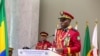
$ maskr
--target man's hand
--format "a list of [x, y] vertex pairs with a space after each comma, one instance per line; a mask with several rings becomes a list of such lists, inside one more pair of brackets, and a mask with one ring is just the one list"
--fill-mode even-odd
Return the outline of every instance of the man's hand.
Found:
[[60, 54], [63, 52], [63, 48], [56, 48], [56, 52]]

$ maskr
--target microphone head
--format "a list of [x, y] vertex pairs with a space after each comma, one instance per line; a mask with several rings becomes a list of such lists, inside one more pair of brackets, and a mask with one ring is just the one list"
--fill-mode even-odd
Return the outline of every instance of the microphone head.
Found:
[[48, 37], [54, 37], [56, 35], [52, 34], [52, 35]]
[[55, 34], [51, 35], [54, 36], [55, 36]]

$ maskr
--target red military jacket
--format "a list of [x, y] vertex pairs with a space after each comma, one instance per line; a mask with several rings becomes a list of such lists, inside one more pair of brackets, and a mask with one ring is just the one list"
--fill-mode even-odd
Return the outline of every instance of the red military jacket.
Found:
[[81, 49], [80, 36], [79, 32], [71, 27], [66, 30], [58, 29], [57, 30], [55, 33], [55, 43], [54, 44], [55, 48], [63, 48], [63, 52], [61, 53], [59, 53], [63, 56], [78, 56], [78, 52], [79, 53]]
[[39, 41], [36, 46], [36, 49], [43, 50], [48, 50], [48, 47], [49, 49], [52, 45], [49, 41], [45, 40], [46, 41], [41, 42], [43, 41]]

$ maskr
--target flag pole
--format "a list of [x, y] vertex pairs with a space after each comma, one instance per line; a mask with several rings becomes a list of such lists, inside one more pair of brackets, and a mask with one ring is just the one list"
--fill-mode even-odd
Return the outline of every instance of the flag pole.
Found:
[[78, 22], [76, 20], [76, 25], [78, 25]]
[[88, 21], [86, 21], [86, 27], [88, 25]]
[[[98, 49], [97, 49], [97, 55], [99, 56], [100, 55], [100, 53], [99, 53], [99, 42], [97, 41], [97, 44], [98, 46], [97, 45]], [[98, 24], [98, 19], [95, 20], [95, 25], [97, 25]], [[99, 35], [97, 34], [97, 35]], [[97, 40], [98, 40], [98, 39]]]

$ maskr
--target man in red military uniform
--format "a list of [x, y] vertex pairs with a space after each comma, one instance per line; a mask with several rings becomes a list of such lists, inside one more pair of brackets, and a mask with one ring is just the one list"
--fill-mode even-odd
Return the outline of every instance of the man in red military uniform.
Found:
[[41, 50], [48, 50], [48, 47], [49, 49], [52, 45], [48, 40], [47, 42], [48, 33], [44, 32], [42, 32], [40, 33], [41, 41], [38, 42], [36, 46], [36, 49]]
[[80, 36], [79, 32], [73, 28], [70, 24], [71, 20], [75, 18], [70, 14], [67, 12], [64, 11], [60, 13], [61, 15], [60, 19], [59, 17], [60, 23], [60, 28], [57, 29], [55, 33], [55, 37], [54, 46], [56, 50], [56, 52], [62, 56], [78, 56], [79, 54], [77, 53], [79, 53], [81, 49]]

